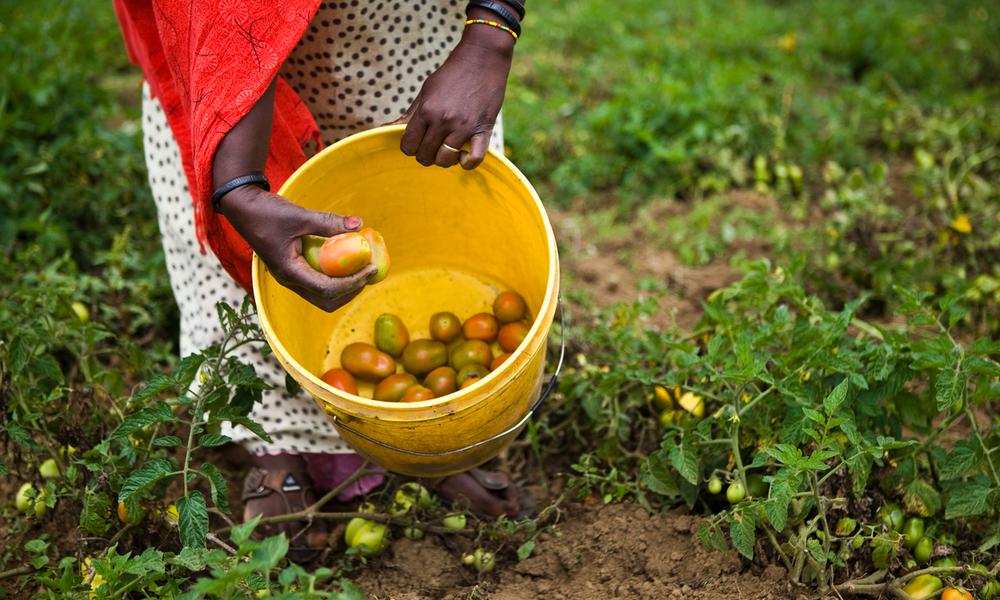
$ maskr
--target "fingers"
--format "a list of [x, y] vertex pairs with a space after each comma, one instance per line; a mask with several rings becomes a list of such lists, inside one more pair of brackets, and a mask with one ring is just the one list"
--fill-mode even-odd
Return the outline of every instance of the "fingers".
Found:
[[430, 123], [424, 135], [416, 154], [417, 161], [424, 166], [430, 166], [435, 164], [436, 157], [444, 142], [446, 137], [451, 133], [450, 128], [445, 122]]
[[486, 156], [492, 131], [492, 128], [485, 131], [481, 131], [473, 135], [470, 141], [470, 152], [463, 152], [459, 159], [462, 167], [467, 170], [474, 169], [480, 165]]
[[[445, 168], [453, 166], [458, 163], [462, 152], [461, 148], [467, 138], [453, 132], [445, 138], [436, 153], [434, 163]], [[446, 145], [452, 147], [447, 149]], [[452, 150], [457, 148], [457, 152]]]
[[369, 265], [357, 273], [347, 277], [330, 277], [315, 270], [299, 255], [280, 267], [271, 269], [272, 275], [281, 283], [324, 311], [331, 312], [348, 303], [362, 291], [377, 270], [374, 265]]
[[415, 156], [422, 143], [428, 124], [418, 112], [409, 118], [408, 122], [401, 139], [400, 148], [403, 153], [408, 156]]
[[333, 213], [307, 210], [303, 209], [303, 216], [302, 225], [304, 229], [301, 234], [310, 234], [328, 237], [352, 231], [358, 231], [363, 225], [362, 218], [352, 215], [343, 216]]

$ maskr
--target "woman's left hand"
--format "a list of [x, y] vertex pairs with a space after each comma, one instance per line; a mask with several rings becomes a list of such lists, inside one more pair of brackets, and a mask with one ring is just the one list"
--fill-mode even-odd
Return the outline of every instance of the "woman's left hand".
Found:
[[[481, 163], [487, 152], [492, 131], [503, 100], [513, 52], [513, 38], [507, 32], [486, 26], [467, 27], [462, 39], [442, 66], [426, 80], [413, 104], [399, 122], [408, 123], [401, 141], [401, 149], [407, 156], [415, 156], [419, 163], [425, 166], [435, 165], [450, 167], [460, 163], [464, 169], [473, 169]], [[461, 149], [468, 143], [468, 150]]]

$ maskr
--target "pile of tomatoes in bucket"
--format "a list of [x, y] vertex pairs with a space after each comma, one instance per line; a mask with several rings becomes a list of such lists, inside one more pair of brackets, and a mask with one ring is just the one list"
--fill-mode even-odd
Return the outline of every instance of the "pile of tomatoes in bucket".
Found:
[[[328, 385], [352, 394], [358, 394], [357, 379], [375, 383], [373, 398], [380, 401], [393, 402], [416, 402], [440, 397], [470, 386], [504, 363], [526, 338], [531, 326], [527, 306], [523, 297], [515, 291], [507, 290], [495, 297], [492, 313], [484, 312], [470, 316], [463, 322], [452, 312], [438, 312], [431, 316], [429, 324], [430, 338], [411, 340], [408, 329], [400, 317], [388, 313], [380, 315], [374, 322], [374, 343], [356, 342], [343, 347], [340, 357], [341, 367], [328, 370], [320, 377]], [[397, 364], [402, 364], [403, 372], [398, 372]]]

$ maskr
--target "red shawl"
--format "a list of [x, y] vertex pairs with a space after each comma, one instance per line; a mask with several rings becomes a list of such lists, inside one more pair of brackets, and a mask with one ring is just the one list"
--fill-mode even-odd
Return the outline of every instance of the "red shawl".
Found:
[[[250, 262], [253, 251], [227, 220], [211, 208], [213, 157], [219, 143], [232, 127], [243, 118], [262, 95], [314, 17], [321, 0], [113, 0], [131, 62], [141, 68], [154, 97], [158, 97], [178, 146], [192, 196], [196, 234], [203, 254], [206, 241], [227, 272], [246, 290], [251, 290]], [[318, 128], [309, 110], [287, 83], [278, 79], [270, 149], [265, 171], [274, 191], [306, 160], [304, 148], [311, 141], [321, 146]]]

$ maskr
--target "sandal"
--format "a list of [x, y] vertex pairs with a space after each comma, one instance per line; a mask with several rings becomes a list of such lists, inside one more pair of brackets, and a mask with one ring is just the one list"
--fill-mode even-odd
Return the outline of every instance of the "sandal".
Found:
[[429, 486], [454, 505], [459, 505], [478, 517], [489, 519], [504, 516], [511, 518], [524, 518], [535, 515], [536, 502], [532, 494], [527, 490], [513, 483], [507, 474], [497, 471], [487, 471], [477, 467], [448, 477], [428, 481]]
[[[244, 523], [257, 515], [273, 516], [297, 512], [310, 506], [318, 499], [304, 466], [298, 467], [291, 466], [288, 461], [268, 461], [268, 457], [262, 457], [261, 464], [276, 463], [268, 468], [255, 466], [251, 468], [244, 481], [242, 496], [244, 503]], [[292, 562], [301, 563], [313, 562], [318, 559], [327, 545], [328, 529], [325, 522], [321, 520], [311, 521], [304, 520], [277, 524], [266, 523], [257, 527], [253, 533], [253, 539], [261, 539], [282, 533], [289, 537], [289, 548], [287, 556]]]

